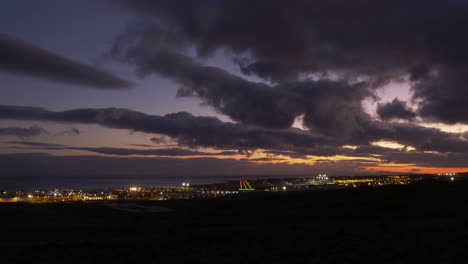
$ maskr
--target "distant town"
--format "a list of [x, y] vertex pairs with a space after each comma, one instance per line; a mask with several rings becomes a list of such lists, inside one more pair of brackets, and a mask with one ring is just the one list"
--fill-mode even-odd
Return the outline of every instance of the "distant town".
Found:
[[0, 189], [0, 203], [14, 202], [46, 203], [51, 202], [82, 202], [128, 200], [163, 200], [209, 198], [214, 198], [238, 195], [249, 192], [284, 192], [307, 191], [319, 191], [366, 187], [370, 188], [388, 185], [405, 185], [418, 183], [424, 181], [453, 183], [464, 180], [466, 175], [455, 173], [444, 173], [433, 175], [398, 175], [376, 176], [345, 176], [333, 177], [322, 174], [307, 178], [272, 178], [249, 180], [231, 181], [224, 183], [197, 185], [193, 185], [188, 181], [181, 182], [179, 186], [157, 186], [151, 187], [135, 186], [107, 189], [77, 189], [27, 190], [4, 191]]

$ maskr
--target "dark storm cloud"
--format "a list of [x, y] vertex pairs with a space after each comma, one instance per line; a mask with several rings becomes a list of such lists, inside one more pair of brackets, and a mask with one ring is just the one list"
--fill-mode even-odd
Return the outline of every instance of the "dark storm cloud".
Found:
[[413, 72], [415, 68], [421, 68], [422, 62], [443, 61], [462, 61], [458, 54], [466, 56], [468, 53], [462, 49], [468, 40], [463, 33], [466, 26], [467, 3], [456, 0], [443, 1], [429, 0], [379, 2], [358, 0], [346, 1], [314, 1], [302, 0], [286, 2], [278, 0], [268, 1], [262, 0], [192, 1], [188, 0], [175, 2], [168, 0], [155, 1], [139, 0], [110, 0], [142, 16], [147, 20], [169, 28], [178, 35], [177, 41], [194, 43], [200, 55], [207, 55], [222, 47], [226, 47], [238, 54], [252, 52], [252, 63], [246, 67], [247, 71], [277, 74], [284, 76], [294, 75], [300, 72], [335, 70], [358, 71], [362, 73], [374, 73], [392, 69], [404, 68]]
[[197, 96], [203, 99], [205, 103], [213, 107], [220, 112], [229, 116], [233, 119], [248, 124], [257, 124], [266, 127], [280, 128], [289, 127], [293, 124], [295, 117], [304, 111], [297, 95], [285, 89], [275, 89], [263, 83], [250, 82], [227, 72], [219, 68], [201, 66], [185, 55], [167, 50], [159, 51], [153, 54], [148, 54], [146, 49], [133, 50], [135, 51], [125, 59], [137, 61], [139, 67], [139, 71], [146, 74], [151, 73], [156, 73], [175, 80], [182, 85], [178, 92], [178, 96]]
[[267, 129], [222, 121], [213, 117], [197, 117], [185, 112], [174, 113], [162, 116], [146, 114], [126, 109], [109, 108], [103, 109], [79, 109], [60, 112], [53, 112], [42, 108], [13, 106], [0, 106], [0, 119], [28, 120], [47, 121], [67, 123], [95, 124], [110, 128], [123, 129], [148, 133], [163, 134], [176, 140], [180, 145], [192, 147], [211, 147], [223, 149], [253, 150], [259, 148], [268, 149], [272, 148], [279, 149], [292, 149], [296, 148], [307, 149], [313, 149], [322, 144], [335, 144], [334, 140], [321, 136], [317, 136], [301, 130], [293, 128], [279, 130]]
[[430, 121], [440, 122], [453, 124], [458, 123], [463, 123], [468, 124], [468, 106], [467, 102], [468, 94], [468, 65], [454, 69], [442, 69], [425, 79], [416, 82], [414, 86], [414, 97], [422, 101], [418, 110], [420, 115]]
[[[316, 81], [312, 80], [289, 82], [272, 86], [262, 83], [249, 81], [216, 67], [202, 66], [189, 57], [166, 49], [158, 50], [152, 46], [131, 48], [124, 56], [124, 60], [137, 64], [142, 74], [156, 73], [175, 80], [182, 85], [177, 94], [181, 96], [197, 96], [203, 99], [205, 103], [236, 121], [271, 128], [284, 128], [291, 127], [297, 117], [304, 115], [303, 121], [306, 126], [326, 135], [348, 136], [361, 126], [360, 122], [363, 122], [370, 118], [363, 110], [361, 101], [373, 96], [366, 83], [360, 82], [351, 84], [345, 81], [334, 81], [326, 79]], [[151, 45], [154, 43], [150, 42], [143, 45]]]
[[118, 89], [129, 88], [134, 85], [129, 81], [120, 78], [112, 74], [87, 65], [82, 64], [71, 60], [36, 46], [29, 42], [25, 41], [4, 33], [0, 33], [0, 71], [44, 79], [96, 88], [113, 89]]
[[[137, 33], [124, 35], [133, 41], [125, 53], [128, 62], [139, 65], [140, 69], [147, 69], [151, 65], [138, 59], [138, 56], [153, 57], [155, 50], [170, 47], [172, 52], [194, 47], [198, 56], [208, 58], [218, 50], [227, 50], [244, 74], [250, 74], [282, 84], [313, 75], [319, 78], [334, 76], [348, 80], [365, 79], [372, 88], [378, 88], [389, 81], [398, 81], [409, 77], [415, 97], [421, 104], [418, 112], [423, 118], [446, 123], [467, 123], [468, 110], [464, 101], [466, 97], [468, 69], [468, 36], [465, 31], [468, 26], [468, 4], [464, 1], [455, 0], [375, 1], [360, 0], [342, 1], [313, 1], [305, 0], [291, 1], [269, 0], [184, 1], [108, 0], [141, 16], [143, 22], [139, 25]], [[279, 112], [278, 125], [283, 127], [291, 124], [291, 117], [304, 110], [301, 105], [297, 106], [296, 101], [277, 97], [262, 91], [265, 96], [264, 105], [277, 105], [284, 100], [288, 102], [285, 108], [266, 107]], [[232, 101], [223, 97], [221, 107], [207, 95], [212, 91], [201, 93], [192, 86], [190, 91], [205, 99], [217, 109], [239, 121], [267, 125], [272, 123], [261, 114], [250, 120], [238, 116], [240, 112], [223, 109], [224, 104], [233, 105]], [[184, 71], [169, 74], [183, 82], [184, 86], [193, 81], [193, 71]], [[162, 68], [152, 66], [154, 71], [167, 74]], [[323, 114], [333, 120], [335, 112]], [[289, 103], [299, 108], [290, 107]], [[319, 101], [309, 101], [313, 104]]]
[[383, 104], [378, 104], [377, 113], [381, 119], [385, 120], [396, 119], [413, 120], [416, 116], [416, 114], [408, 107], [404, 101], [401, 101], [396, 98], [391, 102]]
[[0, 136], [9, 136], [21, 138], [33, 137], [43, 135], [49, 134], [49, 132], [43, 128], [35, 125], [34, 126], [26, 127], [10, 127], [0, 128]]

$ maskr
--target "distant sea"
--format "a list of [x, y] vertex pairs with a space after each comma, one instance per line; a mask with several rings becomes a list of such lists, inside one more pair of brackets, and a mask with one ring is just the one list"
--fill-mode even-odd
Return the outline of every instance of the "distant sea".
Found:
[[[169, 177], [143, 177], [139, 178], [123, 177], [111, 177], [107, 176], [99, 177], [54, 177], [30, 176], [28, 177], [0, 177], [0, 190], [22, 190], [45, 189], [63, 188], [78, 189], [103, 189], [121, 187], [146, 187], [161, 186], [170, 187], [181, 186], [182, 182], [187, 182], [194, 185], [221, 183], [232, 181], [238, 181], [244, 179], [249, 180], [256, 179], [271, 178], [267, 176], [219, 176], [179, 177], [175, 176]], [[276, 176], [273, 178], [285, 178], [289, 176]]]

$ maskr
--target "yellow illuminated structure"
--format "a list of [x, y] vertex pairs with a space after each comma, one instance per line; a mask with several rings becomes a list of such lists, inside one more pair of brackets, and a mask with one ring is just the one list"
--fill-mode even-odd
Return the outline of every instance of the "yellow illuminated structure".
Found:
[[240, 180], [240, 186], [239, 190], [242, 191], [252, 191], [256, 189], [253, 189], [249, 182], [246, 180]]

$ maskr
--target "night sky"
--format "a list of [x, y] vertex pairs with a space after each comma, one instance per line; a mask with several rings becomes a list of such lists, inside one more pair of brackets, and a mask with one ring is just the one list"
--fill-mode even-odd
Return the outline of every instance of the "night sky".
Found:
[[360, 0], [294, 1], [272, 0], [83, 0], [77, 1], [49, 0], [33, 1], [3, 0], [0, 5], [0, 176], [124, 175], [133, 176], [314, 175], [320, 173], [343, 175], [462, 172], [468, 170], [468, 2], [461, 0], [404, 0], [382, 1]]

